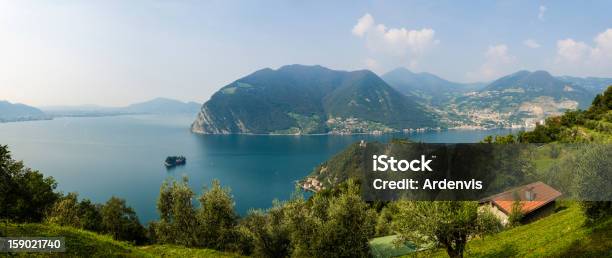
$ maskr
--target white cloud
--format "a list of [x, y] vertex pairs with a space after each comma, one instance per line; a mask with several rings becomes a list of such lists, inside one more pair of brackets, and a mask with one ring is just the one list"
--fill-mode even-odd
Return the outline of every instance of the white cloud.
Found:
[[524, 41], [523, 40], [523, 44], [528, 47], [531, 48], [539, 48], [541, 45], [536, 41], [532, 39], [528, 39]]
[[425, 28], [413, 30], [402, 28], [389, 28], [382, 24], [376, 24], [373, 16], [367, 13], [360, 18], [352, 30], [352, 34], [358, 37], [365, 39], [366, 46], [372, 53], [385, 55], [388, 57], [405, 59], [410, 61], [411, 66], [415, 66], [419, 58], [427, 52], [431, 47], [440, 42], [434, 38], [436, 32], [430, 28]]
[[352, 32], [355, 35], [361, 37], [373, 26], [374, 22], [374, 20], [372, 16], [368, 13], [367, 12], [364, 16], [359, 19], [357, 24], [353, 27]]
[[596, 43], [596, 47], [592, 50], [591, 56], [596, 59], [605, 59], [609, 61], [612, 59], [612, 29], [610, 28], [605, 31], [599, 34], [595, 37], [594, 42]]
[[612, 58], [612, 29], [609, 28], [603, 32], [599, 33], [593, 40], [595, 44], [594, 46], [590, 46], [586, 43], [569, 38], [557, 41], [557, 51], [558, 57], [557, 61], [561, 62], [584, 63], [595, 63], [601, 61], [610, 61]]
[[540, 5], [539, 7], [538, 18], [539, 20], [544, 21], [544, 15], [547, 10], [547, 7], [543, 5]]
[[569, 38], [557, 41], [557, 56], [554, 68], [562, 73], [579, 73], [583, 75], [598, 76], [611, 76], [612, 66], [612, 28], [609, 28], [594, 37], [593, 41], [595, 45], [590, 45], [585, 42], [579, 41]]
[[572, 39], [567, 39], [563, 40], [559, 40], [557, 43], [557, 53], [560, 58], [567, 61], [574, 62], [582, 60], [587, 56], [591, 50], [587, 44], [583, 42], [578, 42]]
[[489, 46], [488, 50], [486, 51], [485, 56], [488, 60], [497, 60], [501, 61], [505, 63], [506, 62], [512, 61], [515, 57], [509, 55], [508, 53], [508, 49], [507, 45], [503, 44], [493, 46]]
[[503, 44], [499, 44], [497, 45], [489, 46], [486, 52], [484, 53], [485, 61], [480, 67], [477, 72], [471, 72], [467, 74], [468, 79], [472, 80], [476, 80], [485, 81], [494, 79], [511, 72], [515, 69], [516, 61], [516, 57], [512, 56], [509, 52], [507, 45]]

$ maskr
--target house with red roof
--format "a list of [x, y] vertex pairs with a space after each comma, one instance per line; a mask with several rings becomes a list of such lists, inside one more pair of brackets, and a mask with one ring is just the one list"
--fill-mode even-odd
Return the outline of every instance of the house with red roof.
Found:
[[508, 222], [508, 218], [512, 211], [512, 207], [515, 201], [519, 201], [521, 205], [521, 211], [525, 222], [540, 218], [554, 212], [555, 207], [554, 203], [562, 194], [561, 192], [542, 182], [537, 182], [514, 188], [509, 190], [480, 200], [480, 209], [488, 209], [496, 216], [497, 216], [505, 226]]

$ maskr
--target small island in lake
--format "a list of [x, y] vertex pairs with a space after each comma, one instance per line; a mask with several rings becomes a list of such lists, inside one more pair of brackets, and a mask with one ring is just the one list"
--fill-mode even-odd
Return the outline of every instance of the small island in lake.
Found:
[[183, 156], [168, 156], [165, 161], [164, 164], [167, 168], [169, 168], [181, 165], [185, 165], [186, 163], [186, 158]]

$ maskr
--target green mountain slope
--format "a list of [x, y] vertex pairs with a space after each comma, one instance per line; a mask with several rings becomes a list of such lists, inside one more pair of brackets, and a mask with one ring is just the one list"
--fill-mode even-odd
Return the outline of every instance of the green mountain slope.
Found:
[[110, 236], [97, 234], [89, 231], [53, 225], [34, 223], [29, 224], [14, 224], [2, 225], [0, 231], [0, 236], [8, 235], [13, 237], [24, 236], [58, 236], [65, 237], [66, 247], [66, 252], [46, 254], [42, 253], [15, 253], [16, 256], [31, 257], [241, 257], [237, 255], [208, 249], [190, 248], [168, 245], [134, 246], [126, 242], [116, 241]]
[[[568, 202], [558, 206], [556, 213], [534, 222], [503, 231], [494, 235], [469, 241], [467, 246], [466, 257], [608, 257], [612, 255], [612, 217], [596, 225], [584, 226], [585, 218], [577, 203]], [[419, 257], [448, 257], [444, 249], [435, 249], [428, 252], [417, 253]]]
[[349, 72], [332, 70], [319, 66], [288, 65], [277, 70], [267, 69], [259, 70], [224, 87], [216, 93], [202, 107], [197, 119], [192, 126], [192, 131], [199, 133], [219, 134], [242, 133], [265, 134], [269, 133], [290, 134], [337, 133], [370, 133], [376, 131], [389, 131], [410, 128], [432, 127], [436, 125], [433, 118], [417, 103], [393, 89], [372, 72], [366, 70]]

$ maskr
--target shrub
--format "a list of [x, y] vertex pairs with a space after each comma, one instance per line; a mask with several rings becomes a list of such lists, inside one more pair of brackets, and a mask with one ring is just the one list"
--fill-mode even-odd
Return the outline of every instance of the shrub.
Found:
[[518, 199], [514, 201], [512, 205], [510, 215], [509, 213], [508, 220], [509, 226], [513, 227], [516, 226], [520, 225], [523, 217], [522, 206], [521, 201]]

